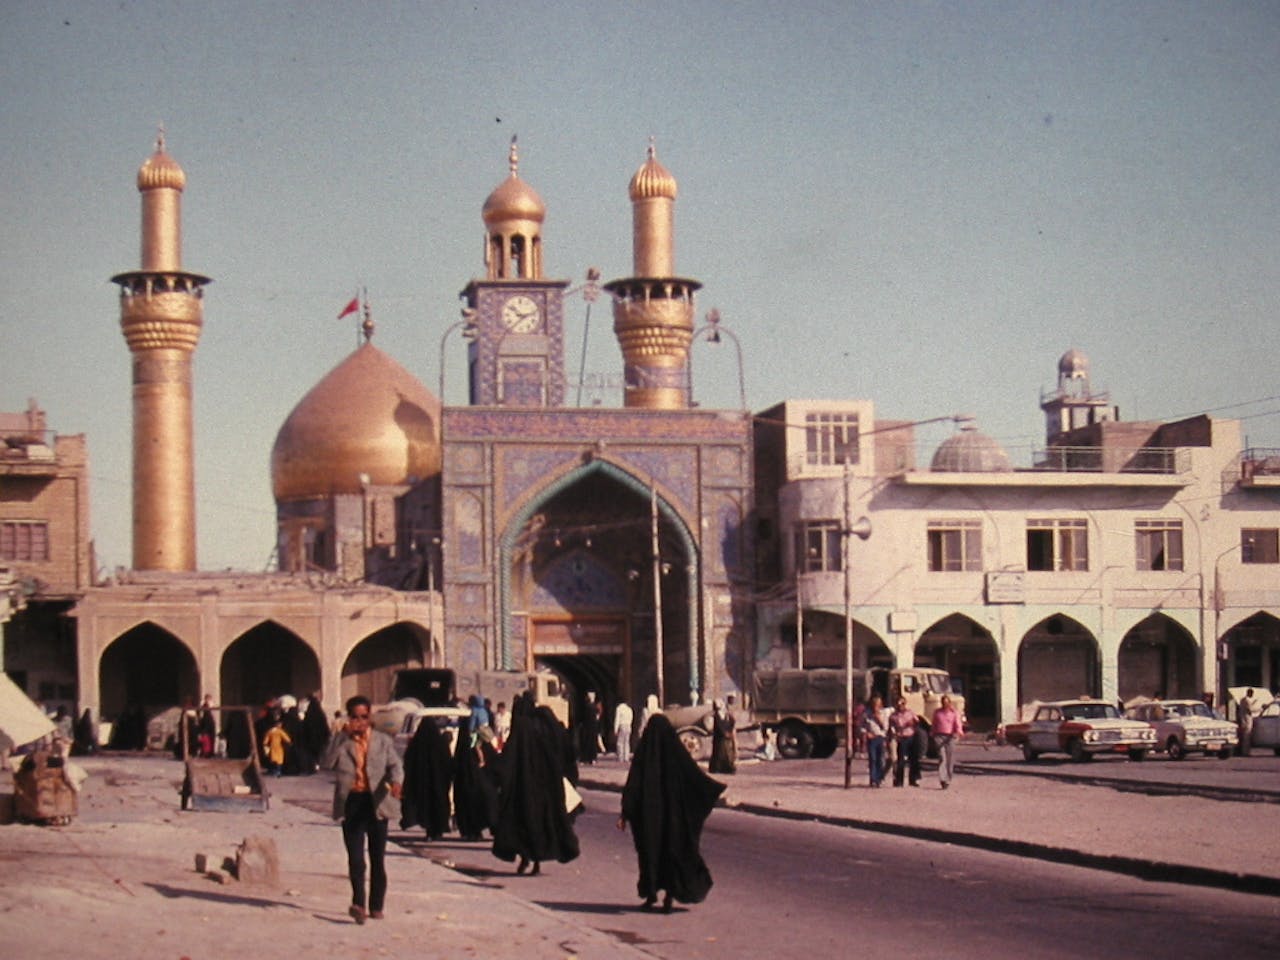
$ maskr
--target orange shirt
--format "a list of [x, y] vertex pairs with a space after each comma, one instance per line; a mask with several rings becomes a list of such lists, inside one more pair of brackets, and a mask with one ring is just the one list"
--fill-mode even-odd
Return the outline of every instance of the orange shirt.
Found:
[[355, 775], [351, 792], [364, 793], [370, 792], [370, 787], [367, 770], [367, 759], [369, 744], [369, 734], [367, 730], [360, 735], [352, 734], [352, 741], [355, 747], [356, 767]]

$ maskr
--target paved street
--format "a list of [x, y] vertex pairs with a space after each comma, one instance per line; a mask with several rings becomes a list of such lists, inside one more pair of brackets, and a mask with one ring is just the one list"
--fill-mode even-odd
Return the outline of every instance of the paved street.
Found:
[[[572, 865], [549, 865], [543, 878], [517, 877], [482, 845], [428, 844], [408, 835], [392, 856], [388, 919], [356, 928], [345, 916], [347, 893], [339, 834], [325, 814], [330, 786], [324, 777], [273, 780], [276, 795], [268, 813], [181, 813], [176, 806], [180, 765], [162, 758], [93, 757], [78, 819], [64, 827], [1, 826], [0, 932], [16, 958], [73, 954], [82, 959], [244, 957], [277, 943], [320, 956], [659, 957], [810, 955], [854, 942], [915, 957], [1097, 955], [1157, 946], [1172, 934], [1198, 954], [1216, 945], [1236, 957], [1271, 955], [1269, 939], [1280, 921], [1280, 862], [1275, 841], [1280, 759], [1267, 757], [1225, 761], [1018, 765], [1002, 752], [965, 746], [964, 775], [944, 793], [930, 772], [920, 790], [870, 790], [860, 784], [845, 791], [841, 759], [742, 765], [708, 826], [705, 851], [717, 882], [707, 902], [664, 918], [637, 911], [630, 840], [612, 827], [624, 768], [610, 760], [583, 770], [589, 809], [579, 820], [584, 855]], [[270, 836], [280, 851], [281, 879], [275, 887], [215, 882], [193, 870], [195, 852], [219, 859], [250, 833]], [[1272, 802], [1169, 796], [1168, 777], [1210, 782], [1223, 776], [1251, 794], [1273, 794]], [[1116, 786], [1060, 782], [1076, 771], [1113, 776]], [[1148, 781], [1118, 779], [1140, 769]]]

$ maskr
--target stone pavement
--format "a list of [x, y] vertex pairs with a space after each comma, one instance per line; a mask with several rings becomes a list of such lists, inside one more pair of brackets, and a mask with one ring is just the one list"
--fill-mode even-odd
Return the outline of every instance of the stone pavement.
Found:
[[[288, 953], [312, 956], [542, 958], [643, 956], [640, 952], [560, 913], [521, 900], [522, 889], [506, 889], [465, 876], [404, 847], [390, 848], [391, 886], [385, 919], [356, 926], [346, 914], [349, 897], [340, 833], [327, 814], [331, 788], [325, 776], [270, 781], [276, 792], [267, 812], [181, 812], [177, 804], [182, 765], [160, 757], [98, 756], [83, 762], [89, 773], [75, 821], [63, 827], [0, 825], [0, 937], [6, 957], [70, 956], [82, 960], [114, 960], [119, 957], [216, 960]], [[821, 819], [844, 825], [1112, 869], [1149, 877], [1280, 895], [1280, 861], [1275, 844], [1276, 803], [1149, 795], [1032, 777], [983, 775], [980, 763], [967, 764], [952, 789], [943, 792], [930, 771], [921, 789], [868, 789], [858, 761], [854, 789], [843, 790], [843, 764], [836, 758], [825, 762], [745, 764], [727, 781], [726, 804], [748, 813]], [[214, 869], [248, 836], [270, 837], [280, 854], [278, 883], [221, 882], [195, 870], [196, 854], [204, 854]], [[626, 777], [623, 765], [605, 760], [583, 770], [583, 787], [617, 791]], [[589, 866], [589, 848], [578, 864]]]

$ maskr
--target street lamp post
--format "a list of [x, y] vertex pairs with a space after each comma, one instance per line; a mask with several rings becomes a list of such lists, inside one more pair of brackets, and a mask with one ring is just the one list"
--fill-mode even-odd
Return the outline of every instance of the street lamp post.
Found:
[[[706, 313], [706, 323], [695, 331], [691, 338], [691, 343], [703, 337], [708, 343], [722, 343], [722, 336], [727, 335], [735, 346], [738, 372], [739, 410], [747, 410], [742, 352], [739, 340], [731, 330], [722, 324], [720, 310], [713, 308]], [[692, 377], [693, 371], [692, 350], [690, 350], [688, 365], [688, 392], [692, 406]]]
[[850, 465], [846, 460], [842, 480], [843, 494], [842, 555], [844, 607], [845, 645], [845, 684], [846, 690], [844, 770], [845, 774], [844, 788], [849, 789], [852, 783], [854, 694], [852, 595], [852, 583], [850, 538], [855, 536], [864, 541], [871, 535], [871, 523], [865, 516], [853, 521], [851, 512], [850, 483]]
[[462, 319], [455, 322], [445, 329], [441, 337], [439, 351], [439, 388], [438, 399], [443, 407], [445, 400], [444, 394], [445, 386], [445, 348], [447, 339], [452, 332], [459, 329], [463, 329], [462, 338], [469, 342], [474, 340], [479, 332], [476, 323], [477, 311], [472, 308], [462, 308], [461, 313]]

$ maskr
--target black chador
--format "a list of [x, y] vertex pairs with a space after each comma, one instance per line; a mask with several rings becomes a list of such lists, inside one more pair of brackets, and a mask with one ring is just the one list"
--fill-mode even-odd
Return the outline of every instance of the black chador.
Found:
[[630, 825], [639, 865], [637, 891], [646, 909], [652, 907], [660, 890], [664, 893], [663, 909], [669, 911], [673, 899], [682, 903], [701, 903], [712, 886], [712, 877], [699, 851], [702, 827], [725, 786], [705, 775], [680, 742], [671, 723], [662, 713], [650, 717], [636, 750], [623, 791], [619, 829]]
[[401, 806], [400, 828], [407, 829], [417, 825], [423, 827], [429, 840], [438, 839], [450, 830], [450, 790], [453, 765], [446, 736], [431, 716], [420, 719], [418, 727], [405, 752], [404, 760], [405, 776]]
[[566, 809], [564, 783], [563, 740], [538, 716], [531, 697], [522, 694], [513, 705], [511, 734], [504, 748], [500, 770], [499, 811], [493, 830], [493, 854], [508, 862], [519, 859], [517, 872], [523, 873], [532, 864], [532, 874], [539, 874], [541, 861], [570, 862], [579, 855], [579, 845]]
[[485, 738], [462, 729], [459, 733], [454, 756], [454, 804], [457, 829], [463, 840], [478, 841], [485, 830], [492, 830], [497, 819], [498, 803], [498, 766], [501, 759], [492, 744]]

